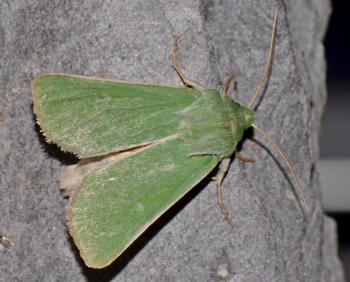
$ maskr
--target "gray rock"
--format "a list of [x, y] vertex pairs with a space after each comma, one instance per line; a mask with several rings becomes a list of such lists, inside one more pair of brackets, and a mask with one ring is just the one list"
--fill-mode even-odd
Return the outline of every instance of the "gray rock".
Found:
[[[334, 221], [325, 217], [320, 205], [320, 182], [315, 166], [318, 158], [318, 140], [321, 117], [326, 98], [325, 81], [325, 65], [322, 42], [330, 11], [329, 1], [325, 0], [294, 1], [286, 4], [282, 1], [187, 1], [183, 0], [163, 1], [87, 1], [13, 0], [0, 3], [0, 172], [0, 230], [14, 245], [9, 248], [0, 248], [0, 281], [344, 281], [344, 276], [337, 255]], [[231, 230], [224, 220], [217, 203], [214, 184], [209, 177], [172, 208], [111, 266], [103, 270], [97, 271], [86, 268], [68, 234], [65, 225], [65, 207], [67, 202], [58, 188], [58, 175], [65, 165], [75, 162], [70, 155], [60, 152], [56, 146], [46, 144], [34, 120], [29, 82], [39, 73], [60, 72], [98, 76], [103, 72], [113, 79], [172, 84], [181, 83], [171, 66], [171, 43], [175, 35], [182, 36], [177, 60], [189, 77], [210, 87], [219, 88], [230, 73], [235, 73], [238, 84], [237, 99], [245, 104], [252, 96], [263, 72], [271, 33], [274, 7], [278, 7], [278, 27], [273, 65], [269, 83], [256, 111], [256, 124], [266, 129], [282, 146], [290, 157], [305, 188], [306, 198], [313, 210], [308, 220], [303, 214], [288, 171], [281, 159], [267, 140], [254, 132], [254, 141], [245, 138], [241, 153], [256, 159], [254, 164], [233, 161], [224, 183], [224, 200], [235, 223], [235, 229]]]

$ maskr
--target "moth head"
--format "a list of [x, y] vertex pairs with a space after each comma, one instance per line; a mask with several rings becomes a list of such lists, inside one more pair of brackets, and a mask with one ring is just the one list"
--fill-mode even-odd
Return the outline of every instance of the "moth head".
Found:
[[245, 121], [245, 127], [248, 128], [251, 126], [255, 119], [255, 117], [254, 113], [250, 108], [246, 107], [242, 107], [242, 110]]

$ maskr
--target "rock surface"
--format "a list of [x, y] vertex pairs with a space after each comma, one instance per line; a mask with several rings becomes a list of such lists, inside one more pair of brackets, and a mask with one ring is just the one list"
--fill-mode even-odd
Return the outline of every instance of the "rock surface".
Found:
[[[325, 65], [322, 41], [330, 12], [330, 5], [327, 0], [269, 1], [187, 1], [183, 0], [133, 1], [86, 1], [15, 0], [0, 2], [0, 186], [0, 231], [11, 240], [13, 246], [9, 249], [0, 247], [0, 281], [268, 281], [344, 281], [342, 268], [337, 257], [335, 227], [333, 221], [325, 216], [321, 208], [319, 176], [315, 168], [318, 156], [318, 141], [321, 117], [326, 98], [325, 81]], [[65, 225], [65, 207], [67, 202], [58, 188], [58, 176], [63, 167], [74, 162], [70, 155], [60, 152], [56, 146], [46, 144], [36, 125], [31, 106], [30, 82], [39, 73], [60, 72], [98, 76], [104, 74], [113, 79], [181, 85], [180, 81], [171, 67], [171, 43], [175, 35], [181, 36], [178, 60], [188, 77], [210, 87], [220, 88], [228, 75], [233, 72], [238, 83], [237, 99], [245, 104], [252, 96], [263, 72], [271, 33], [274, 7], [278, 7], [278, 27], [273, 65], [269, 83], [256, 111], [256, 124], [266, 129], [282, 146], [290, 157], [305, 188], [306, 199], [313, 209], [308, 221], [301, 211], [288, 170], [271, 145], [256, 132], [252, 141], [247, 138], [243, 143], [242, 154], [255, 158], [255, 163], [242, 163], [234, 160], [224, 182], [224, 200], [235, 223], [235, 230], [230, 230], [218, 208], [214, 184], [209, 177], [172, 208], [111, 266], [99, 271], [86, 268], [68, 234]]]

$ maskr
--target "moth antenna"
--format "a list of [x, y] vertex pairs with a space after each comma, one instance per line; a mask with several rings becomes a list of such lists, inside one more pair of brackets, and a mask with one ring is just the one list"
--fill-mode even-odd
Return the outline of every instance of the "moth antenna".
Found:
[[262, 134], [265, 138], [266, 137], [275, 148], [280, 155], [284, 160], [288, 167], [291, 173], [293, 179], [296, 185], [301, 198], [305, 207], [306, 213], [308, 216], [309, 212], [309, 208], [304, 196], [304, 190], [294, 170], [291, 162], [280, 146], [277, 143], [266, 131], [258, 127], [254, 124], [252, 124], [252, 127]]
[[265, 66], [264, 73], [262, 78], [258, 85], [255, 95], [252, 98], [247, 105], [247, 107], [252, 109], [252, 106], [256, 100], [263, 92], [266, 86], [269, 76], [272, 64], [273, 55], [274, 49], [276, 32], [277, 22], [277, 7], [275, 10], [274, 16], [273, 29], [270, 44], [268, 58], [267, 64]]

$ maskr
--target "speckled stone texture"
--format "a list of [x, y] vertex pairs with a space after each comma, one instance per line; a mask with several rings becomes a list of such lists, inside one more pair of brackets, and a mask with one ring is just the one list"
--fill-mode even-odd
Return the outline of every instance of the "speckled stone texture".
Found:
[[[344, 281], [342, 268], [337, 257], [335, 223], [323, 214], [321, 207], [319, 177], [315, 167], [318, 157], [318, 140], [321, 117], [326, 98], [324, 53], [322, 41], [330, 12], [329, 0], [266, 1], [240, 0], [221, 1], [155, 0], [90, 1], [15, 0], [0, 1], [0, 229], [14, 244], [8, 249], [0, 247], [0, 281], [7, 281], [277, 281]], [[224, 199], [235, 224], [234, 231], [229, 228], [218, 208], [214, 184], [209, 177], [171, 209], [110, 267], [97, 271], [86, 268], [68, 234], [65, 223], [65, 207], [67, 203], [58, 187], [58, 176], [63, 167], [76, 161], [70, 155], [60, 152], [56, 146], [46, 144], [35, 123], [30, 92], [30, 82], [38, 73], [61, 72], [98, 76], [103, 74], [113, 79], [181, 85], [180, 80], [171, 67], [171, 43], [175, 35], [181, 36], [178, 58], [180, 64], [191, 78], [208, 86], [219, 88], [230, 73], [236, 74], [239, 101], [245, 104], [254, 93], [263, 71], [271, 33], [274, 7], [278, 7], [278, 27], [273, 65], [268, 87], [256, 111], [256, 124], [268, 130], [282, 146], [290, 157], [305, 188], [305, 195], [313, 210], [308, 220], [303, 216], [287, 169], [271, 145], [256, 132], [248, 132], [242, 147], [242, 154], [256, 159], [255, 163], [244, 163], [234, 160], [224, 183]]]

